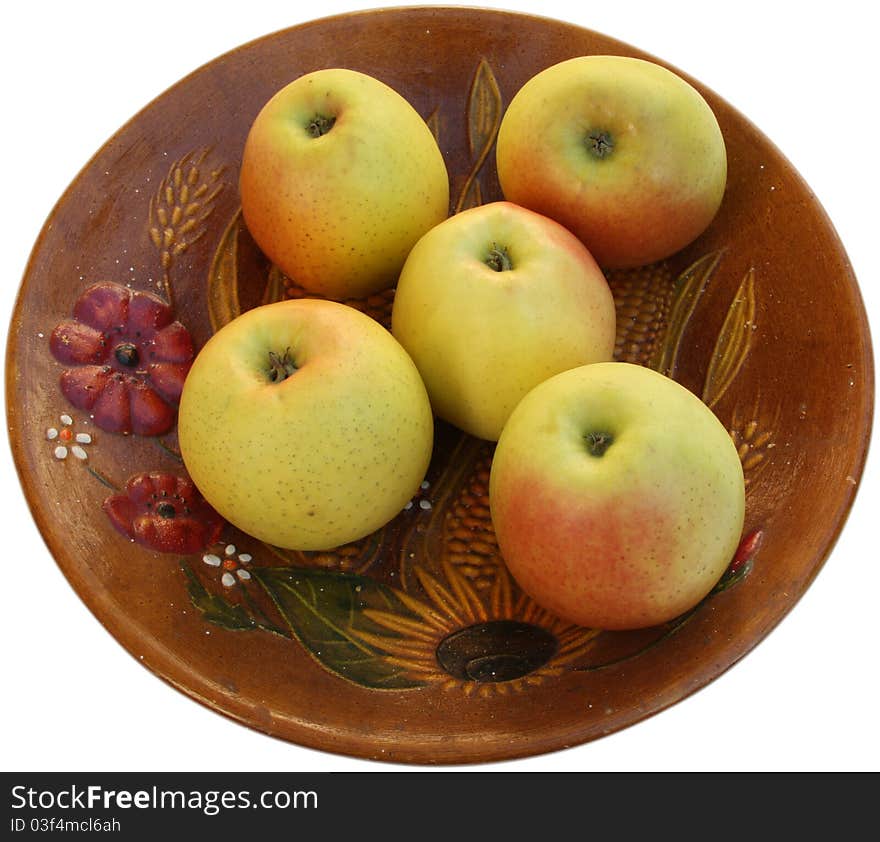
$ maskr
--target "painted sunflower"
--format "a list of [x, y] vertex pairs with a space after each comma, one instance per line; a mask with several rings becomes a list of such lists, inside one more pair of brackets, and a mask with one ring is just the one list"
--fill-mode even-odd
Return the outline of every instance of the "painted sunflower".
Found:
[[408, 614], [372, 609], [364, 611], [369, 619], [395, 636], [391, 637], [360, 631], [363, 642], [384, 651], [386, 662], [395, 666], [415, 684], [426, 685], [439, 684], [442, 688], [485, 697], [523, 690], [561, 673], [565, 666], [585, 654], [600, 631], [576, 626], [557, 618], [514, 589], [508, 574], [503, 569], [495, 576], [492, 588], [480, 594], [453, 564], [446, 562], [442, 565], [443, 581], [419, 566], [413, 570], [427, 599], [420, 599], [399, 591], [396, 595], [408, 610]]

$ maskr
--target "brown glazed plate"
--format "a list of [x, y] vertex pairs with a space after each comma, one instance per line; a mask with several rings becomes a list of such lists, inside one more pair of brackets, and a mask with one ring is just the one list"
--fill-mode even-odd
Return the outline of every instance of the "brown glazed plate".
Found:
[[[574, 627], [550, 615], [517, 590], [496, 550], [486, 498], [492, 447], [438, 423], [435, 454], [425, 483], [408, 508], [378, 534], [328, 553], [297, 553], [269, 547], [215, 519], [201, 507], [177, 452], [172, 403], [189, 358], [217, 328], [251, 306], [303, 293], [260, 254], [238, 214], [237, 168], [247, 130], [261, 105], [293, 76], [322, 67], [344, 66], [373, 74], [405, 95], [430, 125], [449, 165], [453, 212], [500, 197], [492, 149], [505, 104], [530, 76], [558, 60], [589, 53], [643, 54], [627, 45], [560, 21], [488, 10], [414, 7], [349, 14], [288, 29], [238, 48], [191, 74], [143, 110], [102, 147], [63, 195], [35, 245], [13, 314], [7, 353], [7, 412], [13, 455], [29, 506], [49, 549], [77, 594], [117, 640], [156, 674], [203, 705], [258, 730], [297, 744], [362, 758], [421, 764], [461, 764], [529, 756], [589, 741], [639, 722], [705, 686], [754, 648], [783, 618], [812, 583], [840, 532], [860, 481], [873, 417], [873, 365], [865, 311], [847, 257], [829, 221], [801, 178], [768, 140], [738, 112], [694, 79], [718, 116], [729, 153], [729, 184], [719, 216], [699, 240], [661, 264], [609, 275], [618, 309], [617, 357], [662, 370], [701, 396], [728, 428], [740, 452], [748, 488], [744, 543], [718, 587], [694, 612], [665, 627], [625, 634]], [[112, 345], [127, 344], [159, 364], [150, 380], [107, 357], [124, 376], [96, 378], [81, 348], [102, 329], [104, 308], [130, 308]], [[353, 304], [388, 324], [392, 291]], [[76, 408], [86, 384], [99, 393], [92, 410]], [[823, 301], [823, 320], [798, 304], [805, 298]], [[167, 326], [151, 334], [147, 309]], [[801, 296], [790, 296], [790, 278], [797, 278]]]

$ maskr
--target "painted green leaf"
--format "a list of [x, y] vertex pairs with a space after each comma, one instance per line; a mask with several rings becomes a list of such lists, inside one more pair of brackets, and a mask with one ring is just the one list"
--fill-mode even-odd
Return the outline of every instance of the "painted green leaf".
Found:
[[368, 611], [378, 611], [414, 618], [392, 589], [364, 576], [316, 569], [282, 567], [278, 568], [255, 568], [252, 572], [253, 577], [267, 592], [294, 635], [323, 666], [346, 679], [360, 685], [378, 689], [407, 689], [419, 686], [377, 641], [388, 639], [389, 643], [399, 639], [399, 635], [367, 617]]
[[220, 596], [208, 592], [186, 562], [181, 561], [180, 566], [187, 578], [187, 590], [193, 605], [199, 610], [207, 621], [229, 630], [252, 630], [260, 627], [242, 606], [230, 603]]
[[728, 568], [713, 588], [712, 593], [720, 593], [729, 589], [747, 577], [753, 568], [753, 559], [749, 558], [739, 566]]
[[719, 593], [728, 589], [749, 575], [753, 567], [755, 557], [763, 541], [763, 530], [759, 529], [751, 532], [743, 538], [730, 565], [714, 588], [712, 593]]

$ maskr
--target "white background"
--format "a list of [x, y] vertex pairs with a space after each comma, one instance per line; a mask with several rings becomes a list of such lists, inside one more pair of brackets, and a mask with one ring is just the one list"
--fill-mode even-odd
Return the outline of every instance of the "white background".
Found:
[[[381, 771], [399, 768], [307, 750], [263, 736], [211, 712], [168, 687], [127, 654], [78, 600], [49, 555], [25, 505], [7, 447], [2, 449], [2, 561], [0, 565], [0, 676], [0, 765], [6, 770], [132, 770]], [[876, 604], [880, 589], [877, 530], [880, 472], [875, 446], [847, 526], [818, 579], [788, 617], [754, 652], [707, 688], [648, 721], [591, 744], [535, 758], [475, 768], [486, 770], [876, 770], [878, 766], [878, 624]], [[748, 0], [722, 5], [684, 0], [578, 3], [505, 1], [483, 3], [567, 20], [615, 37], [669, 61], [710, 87], [751, 119], [785, 153], [819, 197], [844, 242], [859, 280], [876, 336], [880, 334], [880, 276], [877, 256], [878, 138], [876, 31], [864, 2], [777, 4]], [[2, 335], [4, 347], [15, 294], [32, 245], [56, 200], [95, 151], [137, 111], [187, 73], [246, 41], [321, 15], [370, 6], [326, 1], [307, 10], [287, 2], [191, 2], [183, 3], [55, 2], [11, 4], [5, 11], [0, 58], [3, 81], [0, 174]]]

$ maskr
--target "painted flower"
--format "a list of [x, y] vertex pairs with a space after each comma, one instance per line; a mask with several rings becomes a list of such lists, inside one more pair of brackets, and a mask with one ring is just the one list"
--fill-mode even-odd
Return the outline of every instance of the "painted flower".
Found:
[[240, 554], [234, 544], [227, 544], [224, 549], [222, 558], [218, 553], [205, 553], [202, 558], [205, 564], [221, 571], [221, 584], [227, 588], [233, 587], [238, 581], [245, 583], [252, 579], [251, 574], [246, 568], [252, 560], [251, 554], [242, 552]]
[[78, 409], [89, 413], [96, 425], [105, 431], [152, 436], [168, 433], [175, 421], [177, 406], [185, 379], [194, 358], [194, 348], [189, 332], [174, 316], [170, 306], [153, 294], [133, 290], [112, 281], [89, 286], [75, 303], [72, 318], [61, 322], [50, 335], [50, 349], [58, 361], [70, 367], [60, 377], [61, 390], [69, 402]]
[[389, 611], [369, 609], [365, 612], [373, 622], [394, 633], [396, 638], [359, 631], [362, 641], [387, 653], [386, 661], [396, 666], [404, 676], [422, 684], [438, 684], [445, 690], [456, 689], [467, 695], [476, 693], [484, 697], [522, 690], [562, 673], [566, 666], [589, 651], [601, 631], [576, 626], [557, 618], [539, 606], [529, 597], [515, 591], [511, 579], [503, 569], [496, 578], [491, 592], [485, 597], [477, 592], [455, 566], [447, 562], [443, 566], [443, 579], [436, 578], [420, 567], [415, 567], [415, 574], [430, 602], [424, 602], [400, 591], [395, 592], [414, 616], [401, 616]]
[[78, 460], [85, 461], [89, 457], [85, 447], [92, 443], [92, 437], [90, 433], [76, 431], [73, 418], [67, 414], [59, 415], [60, 427], [50, 426], [46, 431], [46, 438], [51, 444], [55, 458], [59, 460], [65, 460], [71, 454]]
[[123, 491], [107, 498], [103, 504], [103, 509], [116, 529], [136, 543], [158, 551], [188, 555], [202, 551], [218, 539], [225, 522], [219, 514], [207, 503], [187, 477], [160, 473], [143, 473], [130, 477]]
[[404, 511], [410, 511], [416, 508], [421, 511], [429, 511], [434, 507], [428, 495], [428, 491], [430, 488], [430, 481], [424, 480], [415, 494], [412, 499], [407, 502], [404, 507]]

